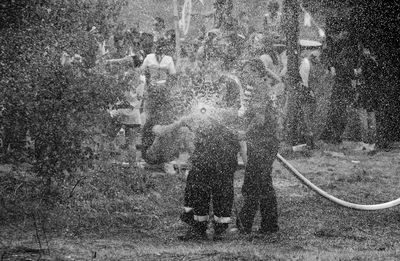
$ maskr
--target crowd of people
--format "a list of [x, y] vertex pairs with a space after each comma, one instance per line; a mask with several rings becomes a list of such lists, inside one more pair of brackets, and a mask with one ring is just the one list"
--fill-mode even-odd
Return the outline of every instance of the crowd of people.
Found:
[[[115, 133], [123, 126], [126, 134], [126, 149], [130, 151], [129, 164], [136, 164], [139, 160], [135, 148], [141, 137], [141, 158], [149, 164], [162, 165], [171, 171], [170, 163], [185, 148], [190, 154], [190, 169], [188, 173], [184, 199], [184, 210], [180, 218], [189, 225], [188, 232], [179, 239], [186, 240], [206, 239], [211, 205], [213, 213], [214, 239], [221, 238], [231, 222], [231, 215], [233, 204], [233, 178], [238, 166], [238, 153], [245, 164], [245, 176], [242, 191], [244, 203], [236, 218], [236, 227], [241, 234], [252, 234], [255, 215], [260, 210], [261, 222], [257, 234], [268, 235], [279, 231], [277, 201], [271, 178], [272, 166], [281, 142], [285, 140], [287, 105], [287, 94], [286, 86], [287, 62], [285, 38], [282, 32], [280, 6], [276, 1], [270, 1], [261, 32], [250, 26], [248, 13], [241, 12], [236, 19], [228, 16], [219, 27], [208, 31], [193, 42], [183, 44], [182, 55], [178, 62], [175, 53], [175, 30], [166, 30], [163, 18], [154, 18], [153, 33], [144, 33], [134, 29], [127, 30], [119, 27], [113, 37], [114, 51], [107, 53], [104, 42], [99, 41], [99, 61], [125, 70], [125, 76], [133, 69], [135, 77], [130, 83], [131, 89], [125, 93], [127, 107], [112, 110], [111, 114], [117, 118]], [[316, 149], [318, 140], [336, 144], [342, 141], [347, 121], [347, 107], [356, 104], [368, 112], [367, 116], [376, 109], [374, 97], [367, 88], [373, 90], [377, 80], [376, 60], [369, 49], [360, 45], [357, 51], [361, 56], [354, 56], [352, 46], [343, 44], [349, 37], [344, 30], [332, 36], [331, 42], [300, 41], [299, 80], [295, 87], [295, 98], [300, 117], [298, 128], [309, 150]], [[331, 77], [333, 81], [325, 127], [316, 130], [315, 117], [319, 100], [323, 95], [320, 86], [322, 77]], [[224, 115], [216, 120], [217, 116], [189, 115], [194, 100], [212, 104], [213, 113]], [[191, 134], [185, 136], [188, 142], [182, 142], [182, 133]]]

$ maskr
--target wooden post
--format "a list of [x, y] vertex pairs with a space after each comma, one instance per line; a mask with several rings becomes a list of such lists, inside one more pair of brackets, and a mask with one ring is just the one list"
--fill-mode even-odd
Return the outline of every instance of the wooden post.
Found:
[[284, 32], [286, 36], [287, 45], [288, 67], [286, 84], [288, 92], [288, 103], [284, 134], [285, 140], [288, 144], [295, 145], [297, 137], [297, 113], [299, 109], [299, 104], [298, 102], [295, 88], [298, 83], [300, 78], [299, 71], [299, 50], [298, 46], [299, 30], [299, 5], [297, 0], [283, 0], [284, 24]]
[[173, 4], [174, 20], [175, 31], [176, 39], [176, 66], [177, 70], [180, 66], [179, 67], [180, 59], [180, 49], [181, 51], [180, 42], [180, 35], [179, 22], [178, 5], [177, 0], [173, 0]]

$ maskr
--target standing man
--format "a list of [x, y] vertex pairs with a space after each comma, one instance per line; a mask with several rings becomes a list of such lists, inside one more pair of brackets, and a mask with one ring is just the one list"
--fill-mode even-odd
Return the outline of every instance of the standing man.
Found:
[[[234, 174], [237, 169], [238, 161], [237, 157], [240, 149], [238, 136], [234, 128], [226, 127], [225, 122], [229, 118], [237, 119], [237, 112], [240, 106], [240, 87], [236, 81], [228, 75], [237, 54], [237, 49], [233, 47], [230, 37], [217, 37], [214, 43], [212, 53], [216, 55], [209, 58], [218, 66], [214, 75], [210, 75], [211, 82], [203, 86], [205, 90], [202, 95], [205, 103], [211, 105], [212, 110], [205, 115], [205, 121], [194, 131], [196, 139], [194, 152], [191, 157], [192, 167], [188, 174], [185, 195], [184, 210], [180, 219], [190, 226], [186, 234], [180, 237], [181, 240], [187, 240], [206, 239], [210, 207], [212, 201], [214, 217], [214, 229], [215, 233], [213, 239], [220, 239], [231, 221], [231, 212], [233, 204], [234, 194], [233, 184]], [[221, 115], [228, 111], [227, 115]]]
[[280, 6], [278, 2], [274, 0], [270, 2], [269, 1], [267, 8], [267, 12], [264, 16], [264, 22], [263, 26], [264, 32], [266, 35], [270, 34], [282, 36], [282, 14], [280, 11]]
[[315, 120], [314, 118], [316, 110], [317, 104], [316, 95], [319, 81], [318, 77], [321, 77], [317, 73], [317, 68], [319, 61], [320, 52], [317, 50], [303, 50], [303, 57], [300, 63], [299, 73], [301, 78], [301, 82], [299, 85], [298, 95], [300, 106], [303, 116], [303, 123], [305, 127], [305, 137], [307, 148], [312, 151], [315, 147]]
[[260, 234], [265, 235], [279, 231], [278, 220], [278, 211], [275, 191], [273, 187], [271, 174], [272, 172], [272, 165], [278, 152], [279, 142], [277, 135], [277, 126], [276, 111], [270, 98], [268, 92], [271, 87], [271, 78], [263, 63], [259, 57], [252, 59], [245, 63], [241, 69], [240, 78], [241, 83], [245, 90], [244, 102], [239, 115], [242, 116], [244, 124], [247, 127], [245, 133], [245, 140], [247, 144], [247, 164], [245, 170], [245, 176], [242, 191], [244, 199], [244, 203], [237, 218], [237, 225], [241, 233], [247, 234], [251, 233], [254, 220], [256, 213], [260, 208], [261, 216], [261, 225], [258, 231]]
[[155, 137], [152, 131], [153, 126], [157, 124], [168, 124], [171, 120], [171, 115], [168, 114], [170, 110], [170, 90], [173, 80], [173, 78], [176, 73], [175, 65], [172, 57], [165, 54], [166, 41], [162, 39], [156, 43], [155, 52], [147, 55], [140, 68], [144, 73], [146, 77], [146, 88], [144, 94], [145, 103], [144, 110], [146, 117], [145, 123], [142, 130], [142, 156], [145, 161], [150, 164], [157, 164], [165, 162], [161, 154], [154, 157], [148, 157], [147, 153], [147, 149], [153, 144]]
[[352, 42], [348, 29], [339, 29], [338, 33], [333, 31], [332, 40], [328, 45], [328, 63], [331, 73], [334, 77], [334, 83], [331, 96], [331, 104], [329, 109], [327, 122], [324, 130], [322, 134], [321, 139], [328, 143], [339, 144], [342, 142], [342, 136], [346, 128], [348, 115], [347, 107], [354, 102], [355, 96], [355, 90], [352, 85], [352, 80], [355, 79], [354, 69], [357, 68], [357, 46]]

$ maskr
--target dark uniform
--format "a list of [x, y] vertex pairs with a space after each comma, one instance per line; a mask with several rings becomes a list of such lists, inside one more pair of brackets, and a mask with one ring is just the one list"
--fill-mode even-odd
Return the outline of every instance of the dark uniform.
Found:
[[205, 239], [207, 226], [208, 226], [210, 202], [212, 202], [215, 226], [214, 227], [216, 236], [220, 235], [227, 229], [228, 225], [231, 221], [231, 213], [234, 197], [234, 190], [233, 186], [234, 174], [237, 169], [237, 155], [240, 148], [237, 136], [223, 126], [216, 123], [211, 124], [196, 132], [196, 140], [194, 153], [191, 157], [192, 167], [188, 174], [185, 192], [185, 212], [181, 215], [181, 219], [193, 227], [180, 239]]
[[238, 228], [244, 233], [251, 233], [256, 212], [260, 209], [261, 215], [261, 226], [259, 231], [262, 233], [269, 233], [278, 231], [278, 216], [276, 195], [273, 187], [271, 174], [272, 172], [272, 166], [278, 151], [279, 143], [277, 135], [277, 126], [276, 111], [271, 100], [267, 94], [268, 86], [267, 76], [261, 59], [254, 59], [245, 63], [243, 67], [240, 79], [243, 87], [245, 87], [246, 109], [244, 114], [245, 124], [247, 128], [246, 136], [248, 161], [246, 165], [244, 183], [242, 188], [242, 192], [244, 199], [244, 204], [239, 214], [237, 221]]
[[234, 111], [235, 117], [240, 106], [240, 85], [229, 74], [220, 71], [221, 68], [216, 68], [210, 76], [209, 74], [196, 98], [207, 104], [210, 103], [215, 109], [215, 113], [210, 113], [210, 117], [206, 117], [204, 123], [196, 130], [194, 130], [196, 139], [194, 152], [191, 158], [192, 168], [189, 172], [185, 192], [185, 201], [184, 212], [181, 216], [182, 221], [188, 223], [191, 227], [185, 235], [179, 238], [183, 240], [200, 239], [207, 239], [206, 231], [208, 223], [210, 203], [212, 202], [215, 235], [214, 233], [214, 239], [219, 238], [223, 232], [227, 229], [231, 219], [231, 213], [234, 197], [233, 184], [234, 176], [238, 163], [237, 158], [240, 148], [238, 137], [235, 131], [225, 125], [224, 121], [224, 117], [220, 117], [218, 109], [230, 109]]

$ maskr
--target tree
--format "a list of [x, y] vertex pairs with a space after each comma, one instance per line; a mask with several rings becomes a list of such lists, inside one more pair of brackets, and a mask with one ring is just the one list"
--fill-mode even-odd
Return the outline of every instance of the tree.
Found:
[[298, 18], [299, 14], [299, 3], [295, 0], [284, 0], [283, 4], [284, 6], [284, 31], [286, 36], [287, 46], [288, 65], [287, 78], [288, 98], [288, 102], [285, 131], [285, 138], [287, 143], [292, 144], [294, 143], [297, 137], [296, 136], [297, 131], [296, 130], [297, 126], [296, 122], [298, 109], [298, 104], [296, 96], [296, 92], [295, 88], [299, 81], [300, 77], [298, 69], [299, 67], [298, 55], [299, 55], [298, 41], [299, 31], [299, 22]]
[[[105, 116], [107, 107], [123, 97], [124, 83], [114, 76], [105, 74], [103, 69], [95, 64], [95, 55], [97, 44], [92, 34], [87, 31], [94, 25], [103, 28], [104, 34], [112, 27], [124, 2], [107, 0], [89, 1], [39, 0], [29, 1], [7, 1], [2, 4], [6, 12], [1, 16], [0, 39], [0, 104], [4, 107], [0, 124], [5, 132], [6, 148], [0, 155], [3, 161], [19, 162], [28, 160], [32, 163], [37, 174], [43, 177], [49, 187], [53, 178], [62, 180], [65, 170], [72, 171], [84, 164], [82, 142], [89, 139], [100, 128], [96, 128]], [[83, 57], [83, 63], [77, 63], [72, 66], [62, 66], [60, 62], [62, 52]], [[25, 138], [28, 131], [34, 143], [34, 151], [28, 151], [24, 148]]]

